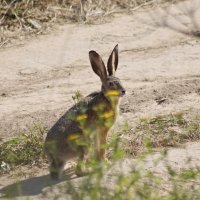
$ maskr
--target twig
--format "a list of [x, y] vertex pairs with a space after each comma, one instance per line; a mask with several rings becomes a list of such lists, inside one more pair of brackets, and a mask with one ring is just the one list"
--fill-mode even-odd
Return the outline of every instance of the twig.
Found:
[[12, 13], [13, 13], [20, 24], [21, 28], [20, 26], [20, 30], [22, 30], [23, 24], [21, 21], [21, 20], [16, 13], [16, 11], [15, 13], [12, 9]]
[[1, 48], [10, 40], [8, 39], [4, 40], [4, 41], [0, 43], [0, 48]]
[[140, 5], [135, 7], [129, 10], [132, 11], [133, 11], [137, 10], [142, 7], [154, 4], [156, 2], [154, 0], [152, 1], [146, 2], [142, 4], [140, 4]]
[[8, 8], [7, 8], [5, 13], [0, 20], [0, 24], [2, 24], [2, 20], [3, 21], [5, 17], [12, 5], [13, 4], [18, 0], [13, 0], [8, 6]]

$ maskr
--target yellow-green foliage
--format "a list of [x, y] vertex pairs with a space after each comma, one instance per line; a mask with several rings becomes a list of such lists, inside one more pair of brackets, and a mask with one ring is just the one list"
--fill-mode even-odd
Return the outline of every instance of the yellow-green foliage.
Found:
[[32, 128], [27, 131], [20, 132], [17, 136], [11, 139], [0, 144], [0, 172], [2, 172], [11, 168], [18, 165], [30, 164], [39, 162], [44, 156], [43, 149], [43, 138], [45, 130], [44, 129], [41, 125], [37, 124], [35, 124]]
[[146, 148], [151, 147], [155, 148], [162, 147], [173, 147], [189, 141], [195, 141], [200, 139], [200, 116], [197, 115], [189, 118], [181, 112], [177, 113], [172, 113], [168, 115], [161, 115], [153, 117], [149, 117], [141, 118], [138, 122], [135, 129], [128, 130], [126, 134], [130, 135], [128, 140], [124, 145], [126, 152], [131, 153], [129, 154], [137, 155], [145, 150]]
[[[106, 147], [113, 150], [110, 158], [111, 162], [92, 160], [88, 162], [86, 167], [93, 169], [91, 173], [75, 182], [72, 180], [66, 180], [64, 184], [59, 184], [56, 190], [57, 192], [46, 190], [40, 195], [45, 198], [56, 199], [64, 197], [71, 199], [104, 200], [189, 200], [200, 200], [200, 188], [199, 184], [200, 176], [200, 167], [189, 167], [178, 171], [170, 166], [170, 164], [165, 161], [166, 167], [166, 176], [160, 175], [150, 170], [145, 170], [145, 159], [149, 154], [144, 155], [141, 157], [139, 156], [135, 163], [139, 162], [141, 167], [133, 167], [132, 171], [128, 174], [115, 172], [115, 166], [119, 164], [124, 155], [123, 149], [120, 148], [120, 142], [119, 137], [115, 136], [109, 142]], [[21, 133], [19, 136], [0, 145], [0, 161], [8, 164], [11, 166], [30, 163], [34, 162], [40, 158], [43, 158], [43, 141], [44, 129], [39, 126], [35, 126], [30, 131]], [[190, 120], [185, 120], [183, 113], [177, 113], [164, 116], [159, 116], [146, 119], [141, 119], [134, 131], [143, 131], [143, 134], [147, 134], [143, 138], [145, 141], [145, 137], [149, 138], [151, 143], [158, 137], [162, 138], [164, 134], [177, 134], [173, 131], [168, 131], [173, 127], [179, 128], [186, 133], [175, 136], [182, 139], [176, 140], [182, 142], [199, 138], [199, 117], [197, 116]], [[144, 142], [140, 144], [150, 149], [157, 145], [149, 145], [149, 143], [144, 141]], [[126, 122], [125, 127], [125, 131], [129, 132], [131, 130]], [[159, 160], [160, 161], [165, 159], [166, 154], [163, 154]], [[19, 191], [20, 195], [20, 182], [16, 187]], [[162, 145], [166, 143], [161, 143], [158, 146]], [[8, 196], [12, 193], [9, 191]], [[157, 137], [153, 137], [154, 133]], [[123, 165], [119, 168], [123, 169]], [[155, 161], [156, 166], [157, 161]]]

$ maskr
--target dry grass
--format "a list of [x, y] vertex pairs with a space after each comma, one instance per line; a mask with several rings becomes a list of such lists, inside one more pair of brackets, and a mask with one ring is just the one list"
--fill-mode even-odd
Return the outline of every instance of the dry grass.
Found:
[[175, 147], [188, 142], [196, 141], [200, 139], [200, 116], [196, 115], [191, 118], [186, 118], [184, 113], [180, 112], [181, 113], [174, 113], [167, 115], [162, 115], [149, 118], [144, 118], [140, 119], [135, 129], [126, 130], [129, 137], [128, 144], [125, 143], [124, 148], [127, 153], [133, 155], [137, 155], [149, 149], [164, 147]]
[[87, 20], [86, 15], [89, 16], [97, 14], [102, 16], [108, 12], [115, 10], [119, 8], [123, 9], [127, 9], [132, 8], [139, 5], [144, 4], [147, 2], [153, 2], [153, 0], [128, 0], [124, 1], [116, 0], [80, 0], [82, 1], [76, 0], [52, 0], [48, 1], [46, 0], [42, 1], [36, 0], [0, 0], [0, 23], [4, 30], [5, 29], [15, 30], [16, 28], [25, 29], [29, 27], [39, 29], [43, 23], [48, 22], [52, 20], [59, 22], [64, 20], [69, 21], [78, 21], [82, 20], [85, 21]]
[[[45, 0], [41, 1], [37, 0], [0, 0], [0, 47], [1, 47], [10, 42], [10, 38], [15, 38], [15, 36], [17, 40], [20, 36], [26, 36], [35, 33], [39, 34], [44, 32], [55, 23], [74, 22], [94, 23], [98, 23], [107, 17], [117, 12], [121, 11], [125, 12], [129, 12], [134, 9], [139, 8], [144, 5], [149, 5], [158, 1], [154, 0], [123, 0], [125, 1], [117, 0]], [[167, 0], [171, 2], [174, 2], [174, 0]], [[160, 2], [167, 2], [164, 0]]]
[[[189, 118], [183, 112], [166, 115], [161, 115], [149, 118], [141, 118], [137, 123], [135, 128], [131, 128], [128, 123], [125, 124], [122, 131], [119, 133], [128, 136], [128, 139], [120, 139], [116, 133], [112, 139], [111, 137], [107, 147], [108, 149], [107, 156], [113, 160], [113, 155], [118, 157], [124, 156], [125, 151], [129, 155], [136, 156], [141, 154], [146, 151], [153, 150], [156, 148], [170, 147], [174, 147], [187, 142], [195, 141], [200, 139], [200, 115], [194, 115]], [[8, 170], [12, 168], [20, 165], [33, 164], [37, 160], [44, 159], [43, 148], [43, 138], [46, 130], [40, 124], [35, 124], [32, 129], [26, 131], [19, 134], [14, 138], [0, 144], [0, 173]]]
[[[123, 0], [125, 1], [117, 0], [45, 0], [41, 1], [37, 0], [0, 0], [0, 48], [5, 45], [12, 43], [12, 39], [21, 40], [26, 38], [32, 34], [36, 34], [45, 33], [54, 26], [53, 25], [67, 22], [70, 23], [74, 23], [78, 22], [85, 23], [100, 23], [106, 19], [110, 16], [117, 12], [133, 12], [143, 6], [164, 3], [168, 3], [173, 4], [180, 1], [185, 1], [183, 0]], [[183, 34], [195, 35], [193, 36], [199, 37], [199, 31], [195, 29], [196, 30], [188, 30]], [[169, 25], [163, 22], [167, 28]], [[172, 29], [176, 29], [176, 27], [169, 27]], [[179, 30], [175, 31], [183, 32]]]

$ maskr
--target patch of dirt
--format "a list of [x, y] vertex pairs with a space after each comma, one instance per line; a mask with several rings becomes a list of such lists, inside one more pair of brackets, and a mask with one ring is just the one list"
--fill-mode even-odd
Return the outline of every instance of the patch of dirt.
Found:
[[[118, 126], [122, 125], [127, 120], [130, 124], [134, 123], [136, 119], [146, 115], [151, 116], [159, 114], [168, 114], [172, 112], [185, 111], [200, 111], [200, 61], [199, 57], [200, 47], [200, 40], [194, 37], [189, 37], [164, 27], [154, 26], [148, 9], [141, 9], [131, 15], [121, 14], [117, 14], [112, 21], [104, 24], [94, 25], [76, 25], [70, 24], [61, 26], [56, 32], [30, 40], [23, 45], [5, 49], [0, 51], [0, 69], [1, 73], [0, 80], [1, 85], [0, 90], [0, 126], [1, 130], [0, 135], [1, 138], [8, 138], [14, 135], [22, 129], [27, 129], [34, 123], [39, 121], [48, 128], [73, 104], [72, 95], [78, 90], [84, 95], [94, 91], [100, 89], [100, 79], [93, 73], [89, 64], [88, 53], [89, 50], [95, 50], [100, 53], [106, 62], [107, 58], [115, 44], [119, 43], [119, 48], [120, 64], [116, 75], [120, 77], [128, 93], [122, 100], [121, 107], [121, 114], [118, 121]], [[11, 183], [5, 177], [1, 177], [1, 188]], [[47, 170], [41, 170], [40, 174], [46, 174]], [[199, 148], [194, 154], [199, 157]]]

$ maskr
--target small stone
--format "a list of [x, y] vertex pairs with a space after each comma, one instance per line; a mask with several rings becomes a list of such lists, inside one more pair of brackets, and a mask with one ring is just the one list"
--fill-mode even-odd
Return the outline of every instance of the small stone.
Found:
[[41, 29], [42, 27], [42, 26], [39, 22], [35, 21], [37, 20], [27, 19], [28, 23], [32, 25], [33, 27], [33, 28], [37, 29]]
[[6, 97], [7, 96], [6, 93], [2, 93], [1, 95], [2, 97]]

